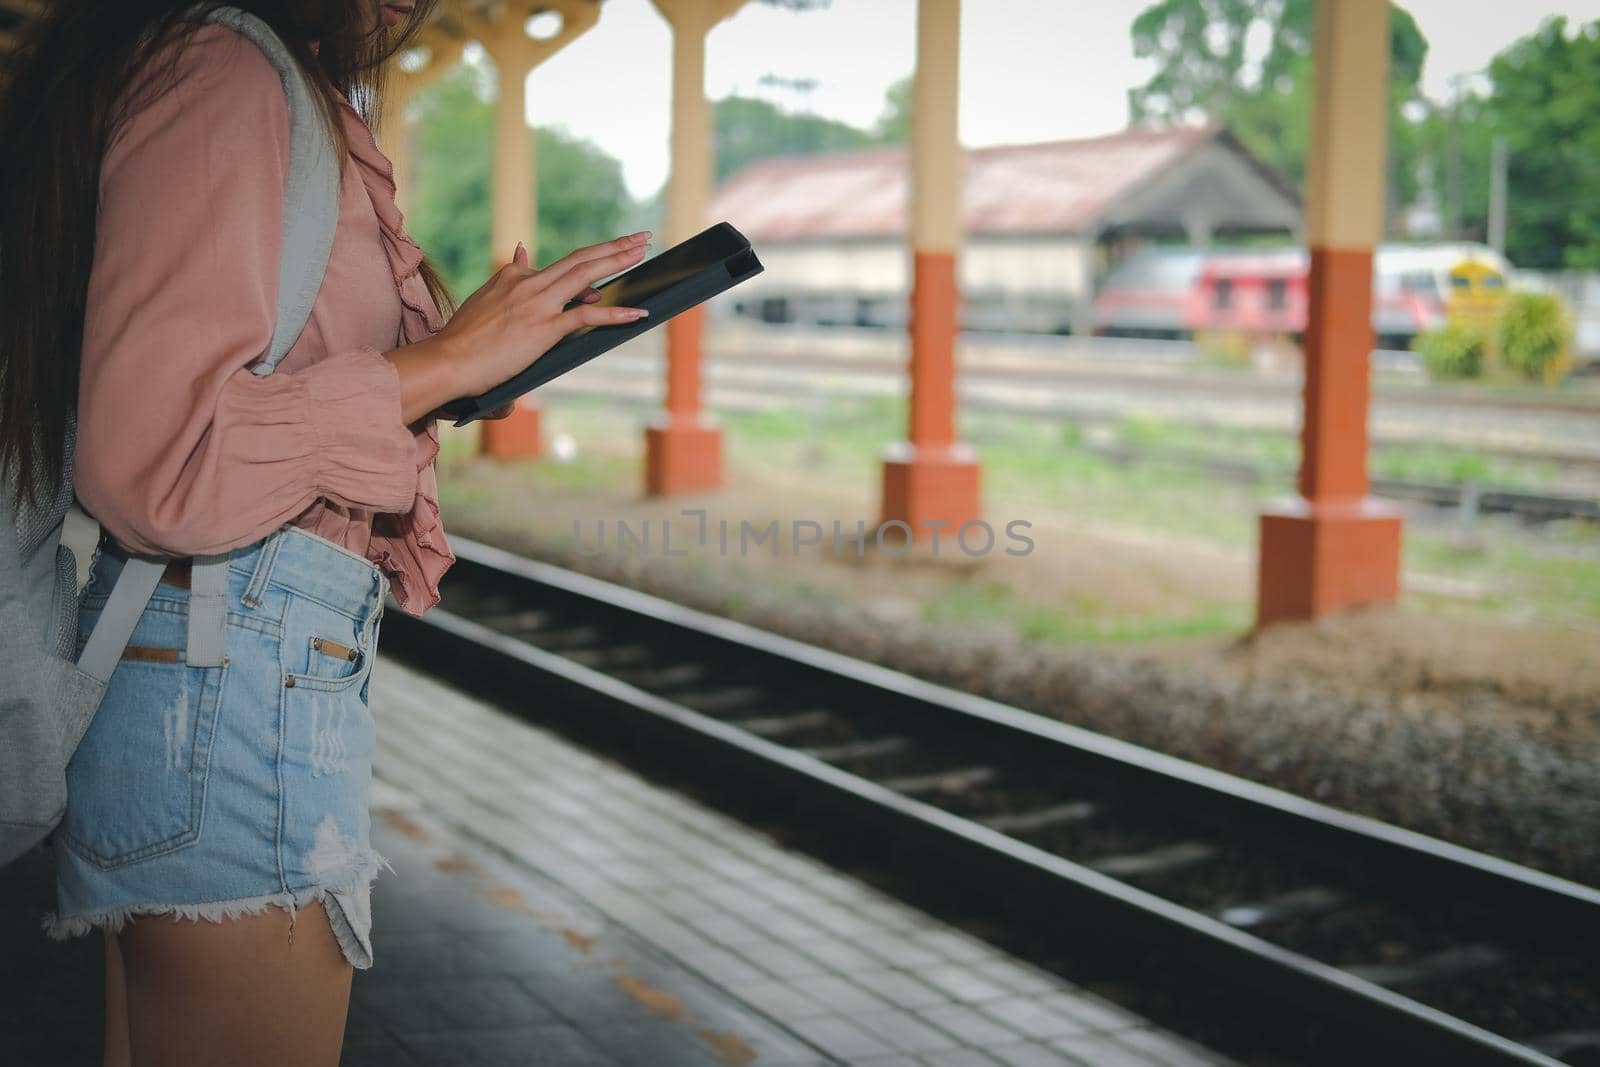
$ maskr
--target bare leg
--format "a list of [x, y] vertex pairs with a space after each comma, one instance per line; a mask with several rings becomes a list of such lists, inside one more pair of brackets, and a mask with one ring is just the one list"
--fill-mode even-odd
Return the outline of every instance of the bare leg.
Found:
[[106, 965], [105, 974], [105, 989], [106, 993], [104, 1067], [131, 1067], [131, 1050], [129, 1041], [127, 997], [125, 971], [117, 934], [104, 931]]
[[280, 907], [218, 923], [141, 915], [121, 932], [120, 942], [126, 967], [131, 1046], [137, 1067], [177, 1067], [189, 1064], [228, 1064], [232, 1067], [264, 1067], [291, 1064], [306, 1067], [336, 1067], [342, 1048], [353, 970], [340, 951], [320, 900], [297, 911], [293, 945], [288, 943], [289, 915]]

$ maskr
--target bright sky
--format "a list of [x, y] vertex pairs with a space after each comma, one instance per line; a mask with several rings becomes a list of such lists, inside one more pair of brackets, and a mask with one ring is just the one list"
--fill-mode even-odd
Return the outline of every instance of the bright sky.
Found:
[[[1149, 78], [1150, 64], [1133, 57], [1128, 26], [1149, 0], [969, 0], [963, 11], [961, 70], [961, 137], [970, 146], [1089, 136], [1121, 129], [1127, 122], [1126, 91]], [[885, 89], [913, 66], [915, 0], [834, 0], [829, 11], [794, 14], [753, 1], [713, 31], [708, 41], [707, 92], [714, 99], [736, 92], [764, 96], [791, 110], [808, 110], [865, 127], [881, 113]], [[529, 85], [529, 116], [538, 125], [561, 125], [621, 159], [629, 189], [638, 198], [657, 191], [668, 172], [671, 31], [648, 0], [605, 0], [597, 26], [535, 71]], [[1451, 76], [1480, 71], [1503, 46], [1533, 31], [1548, 15], [1567, 14], [1570, 23], [1600, 19], [1600, 0], [1404, 0], [1430, 45], [1423, 77], [1424, 90], [1436, 100], [1449, 97]], [[808, 97], [759, 85], [768, 75], [818, 82]]]

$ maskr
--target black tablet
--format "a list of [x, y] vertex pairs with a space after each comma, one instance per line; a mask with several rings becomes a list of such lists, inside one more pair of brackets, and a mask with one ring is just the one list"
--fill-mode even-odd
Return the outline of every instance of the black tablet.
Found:
[[746, 238], [727, 222], [721, 222], [597, 286], [600, 298], [595, 305], [640, 307], [649, 311], [646, 317], [631, 323], [581, 327], [570, 333], [519, 374], [480, 396], [458, 399], [442, 406], [441, 412], [456, 418], [454, 425], [463, 426], [501, 406], [753, 276], [764, 269]]

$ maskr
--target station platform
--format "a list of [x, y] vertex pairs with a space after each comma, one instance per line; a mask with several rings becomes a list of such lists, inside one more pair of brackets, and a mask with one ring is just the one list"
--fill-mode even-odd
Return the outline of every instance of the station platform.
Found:
[[[374, 967], [355, 973], [343, 1061], [347, 1065], [769, 1067], [833, 1064], [946, 1067], [1065, 1065], [1076, 1067], [1196, 1067], [1229, 1063], [1226, 1058], [987, 944], [675, 791], [389, 659], [379, 660], [370, 697], [380, 729], [372, 799], [372, 843], [392, 864], [374, 885]], [[103, 1011], [99, 939], [49, 942], [36, 927], [52, 891], [43, 852], [0, 873], [0, 992], [0, 1063], [98, 1065]]]

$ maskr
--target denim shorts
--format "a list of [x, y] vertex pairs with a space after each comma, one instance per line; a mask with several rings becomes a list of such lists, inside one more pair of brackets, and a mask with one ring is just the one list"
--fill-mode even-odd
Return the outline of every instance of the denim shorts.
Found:
[[[45, 933], [60, 940], [102, 928], [117, 932], [134, 915], [219, 922], [276, 905], [289, 911], [292, 944], [295, 909], [321, 899], [343, 954], [357, 970], [372, 966], [370, 884], [387, 861], [370, 847], [368, 797], [376, 735], [367, 697], [388, 580], [372, 563], [320, 537], [287, 525], [261, 541], [230, 553], [224, 663], [215, 667], [189, 667], [185, 661], [188, 591], [162, 583], [143, 612], [100, 706], [67, 768], [68, 811], [50, 840], [56, 861], [58, 910], [43, 917]], [[116, 555], [96, 551], [80, 610], [80, 647], [94, 624], [123, 563]]]

